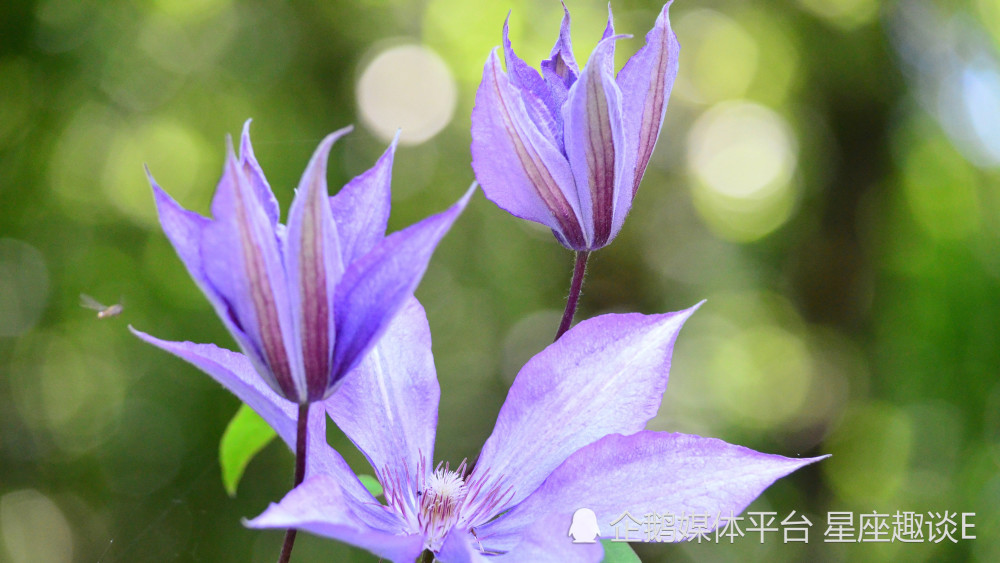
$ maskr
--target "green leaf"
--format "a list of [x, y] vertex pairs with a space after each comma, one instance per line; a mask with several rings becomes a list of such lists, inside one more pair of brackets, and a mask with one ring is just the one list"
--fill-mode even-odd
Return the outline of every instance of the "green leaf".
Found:
[[603, 563], [641, 563], [640, 559], [629, 544], [625, 542], [617, 542], [609, 540], [601, 540], [604, 550], [604, 554]]
[[363, 474], [359, 474], [357, 477], [374, 498], [380, 496], [383, 492], [383, 488], [377, 479], [371, 475]]
[[269, 425], [254, 411], [247, 404], [243, 404], [228, 425], [220, 441], [219, 454], [223, 484], [228, 494], [234, 497], [239, 482], [249, 461], [276, 437], [276, 431]]

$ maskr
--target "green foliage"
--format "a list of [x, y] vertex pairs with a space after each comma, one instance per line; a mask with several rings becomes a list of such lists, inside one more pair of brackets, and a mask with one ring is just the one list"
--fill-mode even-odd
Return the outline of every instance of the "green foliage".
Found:
[[228, 425], [220, 442], [219, 456], [222, 473], [222, 480], [227, 492], [231, 496], [235, 496], [238, 484], [249, 461], [276, 437], [276, 432], [255, 412], [245, 404], [241, 404], [240, 408]]
[[625, 542], [616, 542], [609, 540], [601, 540], [604, 550], [604, 554], [603, 563], [641, 563], [640, 559], [629, 544]]
[[[226, 490], [233, 495], [248, 463], [275, 435], [243, 406], [219, 443], [219, 412], [229, 415], [233, 399], [196, 368], [136, 340], [126, 324], [160, 337], [236, 347], [159, 227], [143, 164], [181, 205], [207, 216], [222, 166], [224, 139], [252, 116], [255, 147], [283, 209], [287, 209], [309, 155], [325, 134], [355, 121], [357, 129], [334, 148], [328, 177], [331, 193], [375, 162], [389, 144], [358, 118], [357, 79], [388, 39], [419, 35], [445, 59], [460, 88], [451, 124], [426, 143], [399, 147], [394, 161], [391, 233], [453, 203], [471, 180], [468, 119], [485, 56], [497, 43], [509, 9], [514, 48], [531, 65], [547, 56], [563, 13], [558, 2], [426, 0], [63, 2], [0, 2], [0, 447], [3, 560], [141, 561], [163, 557], [225, 562], [253, 560], [258, 547], [238, 521], [277, 500], [291, 485], [291, 453], [282, 450], [279, 468], [253, 468], [261, 487], [243, 487], [239, 501], [200, 492], [218, 485], [192, 481], [218, 454]], [[662, 313], [708, 299], [679, 337], [661, 425], [790, 456], [835, 453], [832, 459], [780, 482], [754, 510], [796, 511], [823, 519], [829, 510], [919, 510], [977, 512], [977, 540], [907, 546], [911, 560], [1000, 560], [996, 455], [1000, 425], [1000, 349], [996, 339], [1000, 299], [1000, 171], [966, 155], [963, 146], [981, 135], [927, 110], [922, 83], [965, 87], [903, 68], [910, 57], [953, 49], [955, 21], [977, 22], [992, 41], [979, 59], [993, 61], [1000, 38], [1000, 4], [986, 0], [930, 3], [938, 15], [923, 24], [874, 0], [674, 3], [670, 15], [684, 53], [661, 137], [623, 230], [612, 246], [592, 257], [577, 321], [608, 311]], [[433, 461], [458, 461], [483, 446], [513, 378], [525, 361], [551, 342], [571, 272], [572, 256], [547, 232], [511, 218], [478, 194], [437, 251], [417, 294], [430, 320], [443, 402]], [[808, 546], [743, 540], [731, 545], [658, 544], [643, 546], [646, 561], [844, 559], [812, 536]], [[613, 0], [617, 30], [635, 37], [618, 43], [618, 68], [635, 49], [665, 0]], [[607, 18], [606, 2], [571, 2], [578, 63], [599, 39]], [[374, 561], [340, 542], [316, 542], [317, 555], [300, 553], [301, 560]], [[125, 296], [123, 315], [102, 320], [77, 304], [80, 292], [110, 304]], [[901, 558], [882, 544], [858, 543], [845, 557], [875, 562]], [[358, 469], [367, 461], [331, 422], [330, 444]], [[985, 85], [993, 62], [946, 69]], [[909, 33], [931, 48], [894, 55], [896, 38]], [[606, 561], [635, 560], [627, 544], [605, 542]], [[107, 532], [91, 533], [93, 513]], [[965, 102], [947, 112], [971, 116]]]
[[363, 474], [359, 474], [358, 478], [368, 491], [375, 497], [380, 496], [383, 492], [383, 488], [377, 479], [371, 475]]

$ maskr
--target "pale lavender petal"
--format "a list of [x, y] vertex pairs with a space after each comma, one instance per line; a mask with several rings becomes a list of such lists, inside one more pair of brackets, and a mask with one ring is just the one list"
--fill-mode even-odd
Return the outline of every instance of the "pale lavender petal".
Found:
[[620, 190], [630, 190], [632, 179], [628, 146], [622, 116], [622, 95], [614, 79], [613, 64], [613, 48], [618, 36], [612, 36], [599, 43], [576, 83], [570, 89], [568, 102], [563, 106], [566, 152], [574, 177], [579, 197], [581, 214], [590, 249], [601, 248], [611, 241], [616, 193]]
[[[552, 507], [554, 511], [537, 520], [520, 531], [517, 542], [507, 553], [492, 560], [498, 563], [516, 563], [529, 560], [534, 563], [562, 563], [568, 561], [583, 563], [599, 563], [604, 557], [603, 545], [598, 541], [591, 543], [574, 543], [572, 538], [567, 533], [572, 522], [573, 511], [560, 511], [561, 507]], [[485, 538], [483, 544], [490, 547], [490, 538]]]
[[235, 326], [222, 297], [212, 285], [206, 276], [200, 250], [201, 240], [204, 235], [204, 230], [211, 220], [196, 213], [185, 209], [158, 185], [147, 166], [146, 174], [152, 190], [159, 221], [168, 239], [199, 289], [204, 293], [228, 327]]
[[358, 259], [368, 252], [384, 237], [390, 212], [391, 194], [391, 177], [394, 155], [398, 141], [398, 133], [390, 145], [372, 168], [353, 179], [329, 200], [340, 241], [341, 258], [345, 266]]
[[474, 184], [463, 197], [446, 211], [428, 218], [404, 230], [388, 236], [363, 257], [350, 265], [337, 288], [334, 305], [337, 337], [334, 352], [333, 373], [335, 378], [329, 392], [333, 392], [344, 376], [359, 363], [385, 330], [388, 325], [416, 288], [438, 243], [464, 209], [475, 188]]
[[277, 390], [277, 384], [268, 374], [266, 363], [252, 342], [239, 326], [231, 309], [224, 298], [209, 281], [204, 271], [200, 247], [205, 227], [209, 224], [210, 220], [190, 211], [184, 209], [164, 191], [158, 185], [147, 170], [147, 174], [154, 192], [154, 198], [162, 228], [195, 282], [205, 295], [226, 327], [268, 384]]
[[736, 516], [776, 480], [798, 469], [828, 456], [795, 459], [761, 453], [716, 439], [690, 435], [644, 431], [628, 436], [610, 435], [576, 452], [554, 471], [536, 492], [501, 518], [476, 530], [484, 540], [500, 544], [516, 542], [528, 525], [556, 509], [571, 512], [579, 508], [589, 508], [596, 513], [601, 538], [615, 538], [615, 528], [613, 523], [627, 512], [638, 519], [648, 514], [708, 515], [710, 526], [718, 525], [721, 517]]
[[549, 226], [574, 248], [583, 249], [585, 241], [580, 225], [579, 203], [570, 166], [554, 140], [544, 135], [528, 114], [523, 97], [530, 94], [515, 89], [500, 68], [499, 60], [495, 51], [488, 57], [472, 114], [472, 166], [487, 198], [513, 215]]
[[485, 563], [492, 560], [484, 555], [478, 548], [478, 544], [474, 537], [467, 531], [455, 528], [445, 537], [440, 549], [435, 555], [435, 560], [444, 563]]
[[279, 205], [266, 179], [260, 166], [255, 157], [250, 140], [249, 129], [252, 120], [248, 119], [244, 124], [240, 146], [240, 162], [245, 174], [267, 217], [272, 225], [277, 225], [279, 220]]
[[[247, 357], [211, 344], [165, 341], [129, 327], [132, 332], [141, 339], [170, 353], [190, 363], [210, 376], [254, 410], [274, 429], [290, 450], [294, 451], [296, 441], [298, 406], [278, 395], [262, 382]], [[376, 508], [379, 504], [362, 485], [340, 454], [331, 448], [326, 441], [325, 425], [326, 413], [320, 405], [315, 405], [310, 409], [307, 454], [307, 476], [318, 474], [329, 474], [359, 506], [369, 507], [362, 511], [365, 521], [373, 525], [388, 522], [385, 511]]]
[[562, 122], [560, 109], [561, 101], [556, 101], [545, 82], [536, 70], [527, 64], [514, 53], [509, 37], [509, 13], [504, 23], [502, 35], [504, 54], [508, 77], [511, 84], [517, 89], [525, 91], [523, 98], [530, 117], [541, 130], [547, 132], [549, 137], [555, 140], [556, 146], [562, 146]]
[[335, 288], [342, 274], [342, 268], [338, 235], [330, 208], [326, 178], [328, 154], [334, 142], [350, 131], [349, 127], [329, 135], [320, 143], [303, 175], [290, 211], [285, 254], [285, 266], [298, 350], [292, 350], [302, 358], [303, 372], [293, 371], [297, 387], [304, 390], [307, 403], [324, 399], [328, 386], [335, 332], [334, 319], [334, 302]]
[[212, 202], [213, 221], [205, 227], [201, 245], [201, 252], [207, 278], [223, 298], [238, 326], [249, 338], [256, 354], [265, 359], [269, 370], [261, 375], [275, 378], [273, 383], [282, 395], [296, 401], [305, 400], [305, 390], [294, 383], [293, 372], [301, 372], [301, 356], [289, 352], [289, 345], [293, 343], [293, 327], [284, 271], [275, 230], [229, 146], [224, 173]]
[[390, 497], [395, 482], [416, 483], [418, 467], [432, 463], [440, 392], [431, 349], [431, 335], [423, 309], [417, 300], [410, 297], [377, 344], [352, 373], [345, 377], [341, 388], [323, 403], [336, 424], [367, 458]]
[[363, 548], [381, 557], [396, 562], [412, 563], [423, 550], [423, 537], [418, 534], [406, 534], [404, 529], [393, 529], [386, 527], [373, 527], [362, 524], [357, 505], [350, 498], [345, 496], [336, 481], [325, 475], [317, 475], [308, 479], [291, 491], [278, 503], [273, 503], [258, 517], [245, 523], [250, 528], [292, 528], [331, 538]]
[[147, 177], [152, 189], [160, 223], [166, 235], [197, 285], [204, 291], [213, 293], [209, 297], [217, 296], [205, 277], [200, 252], [200, 241], [203, 235], [203, 231], [210, 221], [206, 218], [196, 213], [184, 209], [168, 194], [160, 187], [147, 169]]
[[165, 341], [130, 327], [130, 331], [141, 339], [170, 353], [190, 363], [210, 376], [254, 410], [276, 430], [278, 434], [290, 447], [294, 447], [296, 436], [297, 405], [279, 396], [264, 383], [249, 359], [243, 355], [211, 344]]
[[[613, 20], [613, 16], [610, 1], [608, 7], [608, 18], [606, 26], [601, 39], [606, 39], [615, 35], [614, 30]], [[612, 61], [615, 59], [612, 55]]]
[[577, 79], [579, 72], [573, 53], [570, 35], [570, 16], [567, 6], [562, 2], [564, 13], [560, 26], [559, 36], [550, 54], [550, 58], [541, 62], [542, 74], [557, 104], [561, 105], [565, 100], [569, 89]]
[[[670, 26], [668, 11], [672, 1], [667, 1], [650, 32], [646, 36], [646, 43], [636, 54], [631, 57], [619, 74], [617, 80], [623, 94], [623, 112], [629, 145], [636, 158], [631, 194], [621, 193], [615, 220], [618, 225], [623, 222], [650, 158], [660, 132], [677, 71], [680, 46]], [[621, 205], [627, 196], [628, 205]]]
[[497, 483], [501, 489], [512, 488], [513, 493], [505, 507], [515, 505], [534, 491], [557, 466], [576, 450], [611, 433], [633, 433], [642, 429], [658, 410], [667, 383], [673, 344], [683, 323], [698, 306], [684, 311], [660, 315], [606, 315], [583, 321], [529, 361], [518, 374], [500, 411], [494, 431], [484, 446], [470, 481], [485, 479], [482, 490], [489, 491]]

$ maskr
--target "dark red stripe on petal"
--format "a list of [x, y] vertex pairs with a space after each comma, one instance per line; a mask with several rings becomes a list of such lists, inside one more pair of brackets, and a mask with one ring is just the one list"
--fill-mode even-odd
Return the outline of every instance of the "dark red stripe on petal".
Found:
[[329, 321], [330, 317], [326, 266], [325, 261], [325, 239], [323, 229], [323, 211], [327, 200], [325, 183], [320, 175], [312, 178], [302, 218], [299, 263], [299, 281], [302, 304], [301, 317], [301, 328], [302, 350], [309, 401], [320, 400], [326, 391], [330, 362], [330, 338]]
[[298, 400], [299, 394], [292, 378], [290, 364], [282, 333], [280, 321], [271, 281], [268, 275], [263, 254], [255, 235], [249, 215], [250, 211], [247, 206], [248, 186], [242, 170], [233, 163], [231, 172], [237, 183], [234, 192], [235, 208], [245, 274], [254, 308], [264, 355], [269, 367], [285, 396], [291, 400]]
[[638, 140], [637, 157], [632, 193], [634, 198], [655, 146], [659, 134], [663, 113], [663, 108], [667, 98], [667, 91], [664, 85], [669, 63], [669, 44], [672, 34], [661, 31], [659, 39], [660, 43], [657, 50], [657, 58], [648, 83]]
[[535, 149], [521, 137], [512, 117], [505, 97], [500, 87], [499, 67], [493, 66], [493, 85], [496, 90], [496, 96], [499, 102], [504, 129], [517, 155], [522, 168], [538, 194], [552, 212], [568, 242], [575, 247], [585, 246], [585, 240], [579, 223], [573, 210], [559, 186]]
[[594, 247], [600, 247], [607, 243], [611, 233], [614, 202], [615, 164], [616, 157], [611, 128], [609, 105], [599, 71], [595, 68], [587, 78], [586, 106], [587, 120], [586, 132], [588, 136], [586, 155], [589, 187], [593, 204], [594, 236]]

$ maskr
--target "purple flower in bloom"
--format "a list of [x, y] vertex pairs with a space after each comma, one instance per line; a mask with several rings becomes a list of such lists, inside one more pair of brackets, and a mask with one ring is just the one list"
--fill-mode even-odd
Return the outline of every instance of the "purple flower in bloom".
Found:
[[615, 41], [625, 36], [615, 35], [610, 11], [605, 33], [581, 72], [578, 68], [571, 49], [569, 12], [565, 8], [560, 33], [549, 59], [541, 62], [541, 74], [514, 55], [508, 36], [508, 23], [503, 28], [503, 47], [507, 71], [502, 71], [496, 49], [488, 57], [472, 114], [472, 166], [487, 198], [513, 215], [549, 226], [563, 246], [579, 251], [595, 250], [609, 244], [621, 229], [659, 135], [678, 65], [679, 45], [669, 23], [667, 3], [661, 11], [643, 46], [615, 77], [614, 68]]
[[[213, 220], [183, 209], [150, 178], [162, 227], [197, 285], [201, 288], [259, 376], [281, 397], [302, 405], [329, 397], [373, 346], [416, 287], [437, 244], [464, 207], [472, 191], [447, 211], [386, 237], [385, 232], [390, 206], [390, 180], [395, 141], [372, 168], [350, 182], [335, 197], [328, 197], [326, 174], [328, 154], [334, 142], [351, 130], [347, 127], [324, 138], [315, 152], [300, 181], [286, 225], [280, 224], [278, 204], [251, 149], [248, 120], [244, 127], [238, 158], [229, 142], [223, 173], [211, 205]], [[139, 337], [208, 370], [196, 344], [165, 342], [135, 330]]]
[[[493, 430], [470, 473], [464, 465], [432, 464], [439, 395], [426, 320], [418, 302], [412, 299], [365, 361], [346, 380], [341, 390], [324, 403], [331, 418], [366, 456], [384, 489], [385, 505], [369, 495], [337, 452], [322, 443], [313, 443], [305, 481], [247, 525], [259, 528], [295, 528], [354, 544], [392, 561], [411, 562], [426, 548], [444, 562], [480, 561], [493, 554], [501, 561], [600, 561], [603, 552], [600, 544], [574, 545], [567, 536], [573, 512], [582, 507], [595, 511], [602, 538], [615, 538], [614, 521], [626, 512], [636, 515], [654, 513], [723, 515], [738, 514], [776, 479], [821, 458], [793, 459], [760, 453], [711, 438], [643, 430], [656, 413], [666, 386], [673, 345], [680, 328], [695, 309], [663, 315], [606, 315], [582, 322], [528, 362], [513, 383]], [[289, 441], [296, 414], [262, 386], [254, 386], [246, 361], [214, 350], [214, 375], [260, 413]], [[322, 417], [310, 420], [310, 435], [322, 437]]]

